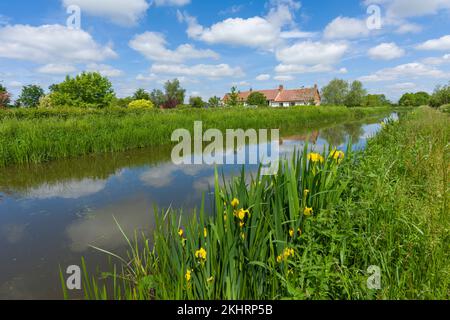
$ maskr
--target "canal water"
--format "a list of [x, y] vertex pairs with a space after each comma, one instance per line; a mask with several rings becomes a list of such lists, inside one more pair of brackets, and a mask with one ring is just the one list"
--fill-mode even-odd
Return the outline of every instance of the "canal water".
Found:
[[[59, 277], [59, 268], [65, 269], [68, 265], [79, 265], [81, 257], [85, 258], [91, 266], [106, 266], [107, 257], [89, 246], [95, 246], [121, 255], [125, 254], [126, 244], [114, 221], [114, 216], [127, 234], [133, 235], [136, 230], [150, 234], [154, 225], [153, 208], [183, 208], [185, 212], [201, 205], [202, 193], [208, 195], [214, 183], [214, 166], [201, 165], [177, 166], [171, 162], [171, 148], [161, 147], [113, 154], [89, 156], [37, 165], [8, 167], [0, 170], [0, 299], [61, 299], [62, 295]], [[363, 149], [368, 139], [378, 132], [385, 117], [380, 116], [361, 121], [333, 125], [328, 127], [284, 137], [280, 149], [282, 156], [288, 156], [296, 150], [302, 149], [306, 142], [314, 149], [321, 152], [325, 146], [332, 145], [344, 150], [351, 139], [354, 149]], [[227, 178], [237, 173], [242, 167], [226, 165], [218, 168]], [[256, 166], [248, 166], [248, 170], [257, 170]]]

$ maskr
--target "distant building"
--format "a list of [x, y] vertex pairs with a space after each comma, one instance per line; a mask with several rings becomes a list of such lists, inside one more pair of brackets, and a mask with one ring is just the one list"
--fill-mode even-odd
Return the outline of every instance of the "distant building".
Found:
[[[312, 88], [305, 88], [288, 90], [284, 89], [284, 85], [280, 85], [278, 89], [268, 90], [252, 90], [238, 93], [240, 102], [245, 105], [247, 104], [247, 100], [251, 93], [256, 92], [262, 93], [266, 97], [267, 101], [267, 105], [273, 107], [286, 107], [297, 106], [310, 105], [321, 106], [321, 97], [317, 84]], [[226, 94], [223, 100], [226, 103], [229, 98], [229, 94]]]

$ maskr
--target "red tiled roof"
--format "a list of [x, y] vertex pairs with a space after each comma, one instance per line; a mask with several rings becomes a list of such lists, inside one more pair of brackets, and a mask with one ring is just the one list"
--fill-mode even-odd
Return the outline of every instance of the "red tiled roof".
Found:
[[[320, 95], [317, 86], [312, 88], [306, 88], [290, 90], [286, 90], [282, 88], [278, 89], [268, 90], [255, 90], [251, 91], [239, 92], [239, 99], [246, 102], [250, 94], [254, 92], [258, 92], [264, 94], [268, 101], [281, 102], [308, 102], [312, 100], [315, 100], [316, 94], [320, 97]], [[228, 94], [224, 98], [225, 101], [229, 96]]]

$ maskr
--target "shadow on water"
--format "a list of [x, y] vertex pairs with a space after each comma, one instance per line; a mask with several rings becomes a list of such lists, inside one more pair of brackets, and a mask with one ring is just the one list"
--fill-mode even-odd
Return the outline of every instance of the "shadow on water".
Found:
[[[171, 163], [171, 147], [161, 147], [120, 153], [95, 155], [37, 165], [18, 166], [0, 169], [0, 271], [0, 299], [62, 298], [59, 279], [59, 264], [63, 267], [80, 263], [80, 257], [84, 256], [93, 265], [104, 266], [107, 258], [89, 247], [92, 245], [121, 254], [127, 249], [123, 238], [113, 220], [114, 215], [128, 235], [132, 235], [136, 230], [151, 234], [153, 226], [153, 206], [179, 208], [187, 212], [199, 205], [203, 193], [210, 191], [214, 181], [214, 167], [206, 165], [178, 166]], [[282, 156], [288, 156], [296, 150], [302, 149], [306, 142], [318, 151], [331, 144], [339, 148], [345, 148], [348, 142], [352, 141], [356, 150], [364, 148], [368, 138], [376, 134], [384, 117], [380, 116], [349, 123], [337, 124], [304, 132], [289, 132], [284, 135], [280, 150]], [[227, 178], [238, 173], [241, 167], [227, 165], [219, 167]], [[246, 166], [250, 173], [257, 170], [257, 166]]]

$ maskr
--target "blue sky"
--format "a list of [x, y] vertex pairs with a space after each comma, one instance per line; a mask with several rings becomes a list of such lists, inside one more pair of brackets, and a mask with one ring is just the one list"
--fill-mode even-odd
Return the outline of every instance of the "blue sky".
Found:
[[[317, 0], [206, 1], [194, 0], [79, 0], [18, 0], [0, 2], [0, 80], [16, 97], [23, 85], [38, 84], [46, 88], [51, 84], [63, 80], [66, 74], [74, 75], [84, 70], [99, 71], [110, 78], [119, 96], [127, 96], [140, 87], [150, 90], [161, 87], [168, 79], [179, 78], [189, 94], [208, 98], [213, 95], [223, 96], [234, 84], [241, 90], [274, 88], [281, 84], [289, 88], [317, 85], [322, 86], [335, 77], [351, 80], [361, 80], [371, 93], [384, 93], [394, 101], [405, 91], [433, 91], [436, 85], [449, 83], [450, 74], [450, 0], [349, 0], [345, 1]], [[81, 9], [81, 29], [67, 25], [67, 8], [74, 4]]]

